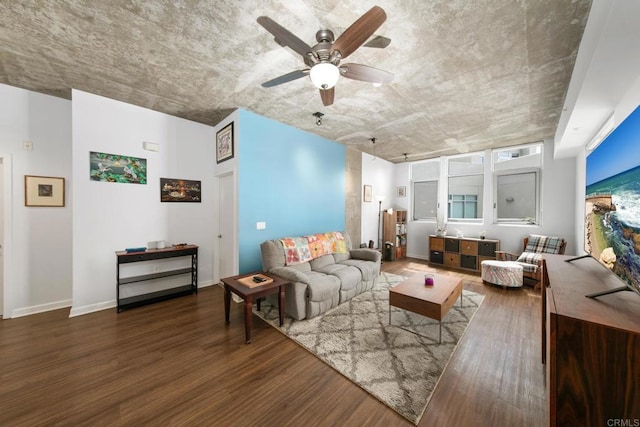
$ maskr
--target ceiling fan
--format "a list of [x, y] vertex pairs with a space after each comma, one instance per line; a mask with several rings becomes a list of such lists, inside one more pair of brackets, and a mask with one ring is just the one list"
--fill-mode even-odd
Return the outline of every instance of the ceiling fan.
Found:
[[[276, 42], [282, 46], [286, 46], [302, 56], [304, 62], [309, 68], [293, 71], [263, 83], [262, 87], [271, 87], [292, 81], [309, 75], [314, 85], [319, 89], [322, 101], [326, 107], [333, 103], [335, 95], [335, 86], [340, 76], [356, 80], [380, 84], [390, 83], [394, 77], [392, 73], [364, 65], [353, 63], [340, 64], [340, 61], [350, 55], [370, 38], [386, 19], [386, 14], [382, 8], [374, 6], [357, 20], [336, 39], [332, 31], [326, 29], [316, 32], [317, 43], [313, 48], [267, 16], [258, 17], [256, 21], [275, 37]], [[365, 45], [372, 47], [387, 47], [389, 39], [379, 36]]]

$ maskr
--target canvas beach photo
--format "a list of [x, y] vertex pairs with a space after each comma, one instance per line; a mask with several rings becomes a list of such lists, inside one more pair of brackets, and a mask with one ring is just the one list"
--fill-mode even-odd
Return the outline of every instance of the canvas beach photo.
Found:
[[640, 290], [638, 279], [640, 275], [640, 108], [636, 108], [587, 158], [586, 175], [585, 220], [585, 251], [608, 267], [625, 282]]

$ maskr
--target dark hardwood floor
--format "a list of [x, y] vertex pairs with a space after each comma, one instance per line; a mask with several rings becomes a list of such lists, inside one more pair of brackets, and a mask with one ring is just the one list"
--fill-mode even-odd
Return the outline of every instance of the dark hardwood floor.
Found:
[[[216, 286], [201, 290], [197, 296], [188, 296], [118, 313], [113, 309], [69, 319], [69, 309], [0, 321], [0, 426], [26, 425], [270, 425], [412, 425], [406, 420], [255, 316], [252, 343], [245, 346], [242, 304], [232, 304], [230, 326], [224, 326], [223, 290]], [[464, 289], [487, 295], [457, 348], [437, 387], [419, 426], [545, 426], [547, 413], [544, 386], [544, 368], [540, 361], [540, 294], [529, 288], [509, 290], [483, 285], [479, 277], [442, 270], [441, 273], [462, 276]], [[403, 275], [431, 269], [423, 261], [407, 259], [383, 264], [383, 271]]]

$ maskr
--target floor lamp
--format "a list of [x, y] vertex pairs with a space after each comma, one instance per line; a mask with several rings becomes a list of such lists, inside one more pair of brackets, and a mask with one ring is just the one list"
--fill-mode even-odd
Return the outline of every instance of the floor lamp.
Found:
[[379, 204], [378, 213], [378, 218], [377, 239], [378, 249], [382, 250], [381, 229], [381, 215], [382, 211], [381, 209], [381, 205], [384, 199], [383, 197], [379, 196], [377, 198]]

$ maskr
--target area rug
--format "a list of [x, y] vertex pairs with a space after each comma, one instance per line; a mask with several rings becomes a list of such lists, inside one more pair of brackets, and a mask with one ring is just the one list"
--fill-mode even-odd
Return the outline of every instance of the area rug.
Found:
[[[391, 311], [392, 326], [389, 325], [388, 289], [404, 280], [402, 276], [382, 272], [373, 290], [365, 292], [313, 319], [298, 321], [287, 316], [282, 327], [278, 326], [278, 308], [265, 301], [260, 312], [254, 308], [254, 313], [314, 354], [340, 373], [415, 424], [419, 421], [443, 372], [466, 328], [483, 300], [485, 296], [463, 289], [462, 305], [457, 301], [442, 322], [442, 343], [438, 344], [439, 334], [439, 323], [431, 319], [393, 307]], [[402, 328], [417, 331], [420, 335], [409, 332]]]

